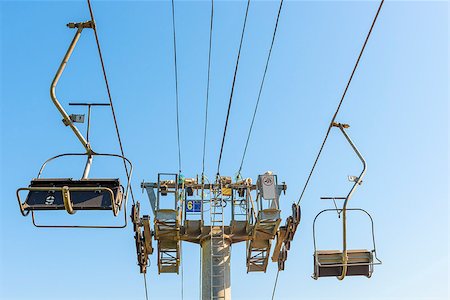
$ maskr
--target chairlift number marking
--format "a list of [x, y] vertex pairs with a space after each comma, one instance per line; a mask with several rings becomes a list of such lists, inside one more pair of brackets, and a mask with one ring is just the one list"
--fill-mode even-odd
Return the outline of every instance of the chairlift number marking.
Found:
[[46, 205], [53, 205], [55, 200], [55, 197], [52, 195], [50, 195], [46, 197], [45, 202]]
[[190, 200], [186, 201], [186, 212], [201, 212], [201, 201], [195, 200]]

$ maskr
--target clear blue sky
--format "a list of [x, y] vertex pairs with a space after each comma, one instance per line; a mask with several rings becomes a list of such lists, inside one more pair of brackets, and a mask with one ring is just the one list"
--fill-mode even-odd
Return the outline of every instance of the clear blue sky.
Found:
[[[448, 7], [447, 1], [386, 1], [338, 119], [353, 125], [348, 131], [368, 162], [367, 178], [349, 205], [370, 210], [375, 220], [378, 253], [384, 264], [376, 269], [372, 278], [349, 278], [342, 282], [332, 278], [315, 281], [310, 278], [313, 260], [312, 221], [316, 213], [330, 204], [319, 200], [320, 196], [345, 194], [350, 186], [345, 176], [357, 173], [360, 165], [338, 131], [332, 132], [302, 204], [303, 220], [291, 248], [285, 270], [280, 275], [276, 299], [448, 299], [449, 178]], [[83, 151], [71, 131], [63, 126], [49, 96], [50, 83], [74, 32], [65, 27], [65, 23], [89, 20], [86, 1], [2, 1], [0, 5], [1, 64], [0, 292], [0, 299], [144, 299], [143, 281], [136, 265], [135, 249], [131, 226], [123, 230], [49, 230], [33, 228], [30, 218], [21, 217], [15, 196], [15, 190], [28, 184], [48, 157], [64, 152]], [[376, 10], [378, 1], [286, 1], [280, 20], [279, 29], [243, 174], [254, 178], [267, 170], [272, 170], [289, 185], [282, 204], [283, 218], [289, 214], [291, 205], [298, 197]], [[174, 84], [170, 1], [92, 1], [126, 154], [135, 164], [133, 186], [145, 212], [149, 212], [146, 195], [140, 193], [139, 185], [142, 180], [155, 180], [157, 172], [177, 172]], [[176, 1], [183, 172], [187, 177], [200, 173], [209, 27], [209, 1]], [[222, 166], [222, 174], [234, 175], [238, 168], [270, 41], [278, 5], [276, 1], [254, 1], [250, 9]], [[215, 9], [210, 116], [207, 150], [207, 174], [214, 176], [245, 6], [244, 1], [217, 1]], [[58, 96], [65, 105], [71, 101], [108, 101], [92, 32], [85, 31], [58, 88]], [[232, 299], [270, 299], [277, 266], [271, 263], [266, 274], [245, 274], [245, 244], [237, 244], [232, 249]], [[93, 148], [99, 152], [119, 152], [110, 112], [101, 108], [94, 111], [92, 132]], [[156, 259], [153, 255], [148, 278], [150, 299], [180, 299], [181, 276], [157, 275]], [[199, 299], [199, 246], [184, 243], [184, 299]], [[49, 167], [45, 176], [78, 177], [85, 162], [66, 159]], [[337, 220], [332, 216], [319, 227], [319, 243], [324, 247], [339, 248]], [[352, 248], [370, 247], [369, 228], [364, 219], [355, 218], [350, 226]], [[92, 171], [92, 177], [111, 176], [123, 171], [121, 163], [97, 160]], [[70, 221], [80, 215], [56, 217], [43, 213], [42, 222]], [[109, 215], [85, 217], [86, 221], [110, 221]], [[71, 114], [82, 111], [71, 107]]]

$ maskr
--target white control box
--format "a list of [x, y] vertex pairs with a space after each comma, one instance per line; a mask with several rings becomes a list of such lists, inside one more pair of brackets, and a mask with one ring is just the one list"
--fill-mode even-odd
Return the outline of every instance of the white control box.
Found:
[[258, 176], [258, 187], [261, 193], [262, 198], [266, 200], [275, 200], [277, 197], [277, 189], [275, 175], [266, 173], [266, 174]]

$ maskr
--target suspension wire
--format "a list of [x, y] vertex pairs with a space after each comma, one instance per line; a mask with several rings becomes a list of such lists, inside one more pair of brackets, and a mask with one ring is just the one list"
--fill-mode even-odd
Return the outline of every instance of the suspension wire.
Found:
[[176, 121], [177, 133], [178, 155], [178, 161], [179, 173], [181, 174], [182, 165], [181, 160], [181, 149], [180, 142], [179, 109], [179, 102], [178, 81], [178, 76], [177, 57], [176, 36], [175, 15], [174, 0], [171, 1], [172, 7], [172, 20], [173, 36], [174, 58], [175, 83], [176, 103]]
[[[101, 49], [100, 42], [98, 37], [97, 28], [95, 20], [93, 11], [90, 0], [87, 1], [92, 23], [93, 21], [93, 28], [96, 42], [98, 50], [100, 60], [103, 74], [106, 87], [110, 105], [117, 135], [121, 153], [122, 156], [127, 178], [129, 180], [130, 176], [126, 162], [122, 143], [119, 129], [118, 125], [115, 111], [111, 94], [108, 80], [104, 62]], [[135, 204], [135, 201], [132, 187], [130, 184], [130, 191], [132, 199], [133, 204]]]
[[[171, 1], [172, 15], [172, 22], [173, 36], [174, 58], [174, 63], [175, 85], [176, 107], [176, 120], [177, 134], [178, 156], [178, 161], [179, 173], [180, 175], [182, 170], [181, 151], [180, 137], [179, 104], [178, 76], [177, 56], [176, 37], [175, 11], [174, 0]], [[180, 249], [181, 271], [181, 299], [184, 299], [184, 270], [182, 254], [182, 244], [180, 241]]]
[[277, 31], [281, 9], [282, 11], [283, 0], [281, 0], [279, 6], [278, 13], [274, 29], [271, 43], [267, 58], [263, 75], [261, 82], [257, 99], [253, 115], [246, 142], [239, 169], [237, 173], [239, 176], [242, 169], [247, 150], [252, 131], [260, 100], [265, 81], [266, 74], [267, 72], [270, 59]]
[[212, 38], [213, 28], [214, 6], [214, 0], [211, 0], [211, 8], [210, 21], [209, 42], [208, 64], [207, 78], [206, 97], [205, 119], [204, 133], [203, 146], [202, 170], [202, 182], [203, 184], [203, 179], [205, 167], [206, 144], [207, 131], [208, 115], [209, 94], [210, 84], [210, 74], [211, 60]]
[[148, 300], [148, 291], [147, 284], [146, 273], [143, 273], [144, 282], [145, 292], [146, 300]]
[[373, 20], [369, 31], [366, 37], [363, 45], [355, 64], [343, 93], [339, 102], [336, 110], [331, 120], [327, 130], [325, 136], [311, 170], [303, 188], [302, 192], [297, 203], [299, 205], [301, 201], [308, 185], [316, 166], [323, 149], [328, 137], [334, 122], [340, 109], [352, 80], [364, 51], [370, 37], [375, 24], [377, 20], [379, 14], [384, 3], [384, 0], [381, 0], [377, 11]]
[[220, 171], [220, 167], [223, 150], [226, 134], [228, 123], [233, 96], [235, 84], [238, 68], [240, 56], [246, 25], [248, 14], [250, 4], [250, 0], [248, 0], [245, 15], [242, 31], [241, 36], [239, 48], [236, 62], [234, 74], [232, 84], [229, 102], [227, 112], [226, 118], [223, 135], [220, 151], [217, 170], [217, 174], [219, 175]]
[[183, 254], [182, 241], [180, 241], [180, 251], [181, 269], [181, 299], [183, 300], [184, 298], [184, 265]]
[[280, 270], [278, 269], [274, 285], [272, 294], [272, 298], [270, 299], [274, 300], [275, 293], [278, 281], [278, 275], [279, 277]]
[[200, 244], [200, 256], [199, 263], [200, 261], [199, 270], [199, 300], [203, 299], [202, 298], [202, 246]]

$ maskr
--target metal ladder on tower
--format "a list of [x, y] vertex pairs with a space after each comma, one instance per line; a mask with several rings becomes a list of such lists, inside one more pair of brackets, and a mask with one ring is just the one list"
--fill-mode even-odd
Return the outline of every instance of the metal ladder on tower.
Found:
[[[216, 300], [225, 299], [225, 257], [224, 248], [225, 244], [224, 235], [224, 226], [223, 201], [221, 193], [222, 189], [220, 188], [210, 200], [210, 220], [211, 248], [210, 246], [211, 254], [211, 300]], [[219, 294], [219, 291], [223, 291], [223, 294]]]

